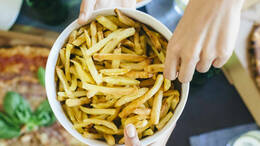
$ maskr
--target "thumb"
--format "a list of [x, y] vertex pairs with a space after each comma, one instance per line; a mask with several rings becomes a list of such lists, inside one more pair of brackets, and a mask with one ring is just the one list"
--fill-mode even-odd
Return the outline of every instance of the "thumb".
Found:
[[82, 0], [82, 2], [80, 8], [80, 12], [78, 20], [78, 24], [82, 25], [86, 24], [91, 15], [94, 10], [95, 4], [96, 4], [96, 0]]
[[141, 144], [138, 137], [138, 134], [137, 134], [135, 126], [131, 124], [130, 124], [126, 126], [124, 131], [125, 145], [128, 146], [141, 146]]

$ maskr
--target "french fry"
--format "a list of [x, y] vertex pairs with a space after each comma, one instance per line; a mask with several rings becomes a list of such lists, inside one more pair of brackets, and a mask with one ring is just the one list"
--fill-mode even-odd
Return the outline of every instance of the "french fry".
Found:
[[75, 98], [85, 96], [87, 95], [87, 91], [76, 91], [74, 92], [69, 95], [67, 93], [63, 92], [58, 92], [58, 94], [57, 92], [58, 96], [65, 97]]
[[136, 128], [141, 128], [145, 127], [148, 123], [148, 121], [146, 120], [141, 120], [143, 121], [139, 121], [134, 124]]
[[162, 72], [163, 72], [164, 68], [164, 64], [154, 64], [146, 66], [146, 68], [144, 70], [151, 73]]
[[123, 31], [123, 29], [119, 29], [110, 34], [104, 39], [100, 41], [96, 44], [92, 44], [92, 47], [90, 48], [86, 51], [87, 55], [88, 55], [90, 56], [99, 51], [110, 41], [113, 39]]
[[174, 110], [175, 110], [178, 104], [180, 99], [179, 96], [174, 96], [172, 100], [171, 109]]
[[156, 81], [152, 79], [148, 79], [146, 80], [142, 80], [140, 83], [140, 87], [146, 87], [153, 86], [155, 82]]
[[90, 104], [95, 108], [100, 108], [98, 109], [103, 108], [105, 109], [106, 108], [112, 107], [115, 103], [117, 100], [118, 99], [114, 98], [104, 103], [102, 103]]
[[118, 115], [121, 109], [121, 107], [117, 107], [116, 110], [116, 112], [112, 115], [107, 118], [108, 121], [113, 121], [115, 118], [116, 120], [116, 118]]
[[78, 49], [74, 48], [71, 50], [71, 54], [77, 55], [77, 57], [82, 56], [83, 56], [82, 52]]
[[172, 111], [171, 113], [170, 111], [165, 117], [160, 120], [159, 124], [156, 125], [156, 128], [159, 130], [161, 130], [171, 118], [173, 115]]
[[63, 65], [65, 65], [65, 59], [66, 61], [65, 56], [65, 48], [62, 48], [59, 53], [62, 64]]
[[147, 36], [144, 35], [140, 36], [140, 44], [143, 51], [143, 54], [146, 55], [147, 53], [147, 44], [146, 37]]
[[136, 32], [134, 35], [134, 49], [136, 53], [136, 54], [140, 55], [143, 54], [143, 51], [141, 47], [140, 40], [139, 32]]
[[124, 77], [119, 77], [113, 76], [115, 77], [105, 77], [104, 76], [103, 81], [109, 84], [116, 85], [136, 85], [140, 84], [140, 81], [137, 80]]
[[144, 70], [144, 68], [145, 68], [149, 65], [151, 61], [148, 59], [147, 59], [143, 61], [138, 63], [121, 63], [120, 66], [122, 68], [133, 70]]
[[158, 124], [159, 122], [160, 117], [160, 113], [162, 102], [163, 94], [163, 90], [159, 90], [156, 94], [153, 101], [153, 105], [151, 115], [151, 123], [154, 124]]
[[78, 107], [71, 107], [75, 116], [75, 118], [77, 121], [78, 122], [82, 122], [82, 114], [80, 113], [82, 113], [79, 109]]
[[91, 38], [92, 46], [96, 44], [97, 42], [97, 31], [96, 22], [94, 21], [92, 21], [90, 25], [90, 30]]
[[123, 40], [135, 34], [135, 29], [133, 28], [129, 28], [122, 30], [120, 34], [120, 35], [115, 36], [101, 51], [100, 53], [108, 53], [112, 52], [117, 45]]
[[72, 77], [70, 89], [71, 91], [75, 91], [77, 87], [77, 80], [76, 76], [73, 75]]
[[101, 69], [100, 72], [105, 75], [110, 76], [124, 75], [125, 74], [129, 72], [131, 70], [129, 69]]
[[142, 27], [145, 32], [150, 39], [152, 43], [152, 44], [155, 48], [155, 49], [160, 51], [162, 48], [161, 43], [160, 45], [159, 39], [155, 34], [144, 25], [142, 23]]
[[66, 50], [65, 54], [66, 52], [65, 57], [65, 75], [67, 80], [70, 81], [71, 80], [70, 71], [69, 73], [70, 63], [70, 58], [71, 50], [73, 49], [73, 45], [69, 44], [67, 44], [66, 46]]
[[105, 120], [109, 115], [103, 114], [99, 115], [90, 115], [90, 118], [101, 119], [101, 120]]
[[77, 62], [73, 60], [70, 61], [73, 63], [74, 63], [76, 70], [77, 74], [82, 82], [93, 83], [94, 83], [94, 81], [91, 75], [83, 70], [82, 66]]
[[65, 102], [68, 107], [70, 107], [81, 106], [81, 105], [90, 103], [90, 102], [89, 98], [85, 97], [81, 97], [83, 98], [68, 99], [65, 101], [67, 102]]
[[100, 126], [97, 125], [93, 127], [98, 131], [102, 133], [113, 135], [123, 135], [123, 129], [118, 129], [118, 131], [116, 132], [113, 130], [104, 126]]
[[148, 129], [143, 132], [143, 136], [150, 136], [154, 134], [154, 133], [152, 129]]
[[170, 109], [172, 102], [173, 96], [169, 96], [171, 97], [166, 98], [163, 100], [163, 104], [161, 108], [160, 118], [164, 117], [168, 112]]
[[111, 135], [104, 134], [104, 137], [106, 141], [108, 144], [108, 145], [113, 146], [111, 145], [115, 145], [115, 138]]
[[88, 132], [84, 132], [83, 135], [83, 137], [93, 139], [101, 139], [103, 136], [100, 134], [90, 133]]
[[104, 37], [108, 37], [109, 35], [110, 33], [111, 35], [112, 31], [108, 30], [104, 32]]
[[106, 94], [113, 95], [127, 95], [131, 93], [137, 92], [137, 88], [131, 87], [107, 87], [94, 85], [86, 83], [83, 83], [83, 88], [87, 90], [91, 90], [99, 92]]
[[135, 21], [134, 21], [128, 17], [120, 11], [117, 9], [115, 9], [115, 12], [118, 17], [119, 21], [128, 26], [134, 27], [138, 27], [138, 26]]
[[121, 42], [123, 46], [128, 46], [126, 47], [134, 48], [135, 46], [135, 44], [131, 41], [127, 39], [126, 39]]
[[87, 96], [89, 98], [91, 98], [97, 94], [97, 91], [88, 91]]
[[158, 57], [162, 64], [163, 63], [165, 62], [165, 56], [162, 51], [160, 53], [159, 50], [156, 49], [153, 45], [150, 40], [147, 41], [148, 43], [151, 47], [153, 51]]
[[97, 33], [98, 41], [98, 42], [104, 39], [103, 28], [101, 25], [98, 25]]
[[122, 60], [134, 62], [137, 62], [145, 60], [148, 57], [135, 55], [131, 54], [111, 54], [107, 53], [105, 54], [94, 54], [93, 56], [94, 60], [100, 61], [107, 60]]
[[135, 55], [137, 54], [133, 51], [123, 46], [121, 46], [122, 53], [131, 54]]
[[118, 17], [112, 16], [104, 16], [108, 18], [106, 19], [108, 19], [118, 26], [121, 27], [126, 28], [124, 27], [129, 27], [118, 20], [120, 19], [116, 18]]
[[143, 79], [150, 78], [154, 75], [151, 73], [150, 73], [142, 71], [131, 71], [127, 73], [126, 72], [125, 76], [130, 78], [139, 79]]
[[80, 35], [77, 39], [72, 42], [72, 44], [76, 46], [80, 46], [82, 44], [86, 41], [85, 36], [83, 33], [82, 35]]
[[171, 87], [171, 80], [165, 79], [164, 80], [164, 91], [168, 91]]
[[100, 74], [98, 72], [92, 59], [92, 57], [91, 57], [86, 54], [86, 50], [85, 49], [81, 47], [81, 50], [83, 54], [85, 61], [90, 72], [90, 73], [95, 81], [98, 85], [102, 83], [102, 80]]
[[142, 120], [145, 120], [146, 118], [146, 116], [141, 116], [138, 115], [134, 116], [127, 118], [123, 124], [121, 125], [124, 127], [128, 125], [129, 124], [133, 124], [133, 125], [138, 122]]
[[151, 109], [147, 108], [137, 108], [132, 112], [135, 114], [139, 115], [146, 116], [150, 115], [151, 111]]
[[90, 48], [92, 44], [91, 43], [91, 39], [87, 30], [84, 30], [84, 33], [87, 47]]
[[119, 107], [136, 99], [144, 95], [148, 90], [148, 88], [143, 88], [139, 89], [137, 93], [133, 93], [129, 95], [126, 95], [122, 97], [115, 103], [115, 107]]
[[117, 126], [113, 123], [105, 120], [98, 119], [92, 118], [87, 119], [83, 120], [83, 122], [76, 124], [74, 124], [75, 129], [76, 128], [81, 127], [86, 127], [91, 124], [102, 125], [107, 127], [111, 129], [115, 132], [119, 131], [118, 130]]
[[129, 105], [125, 107], [121, 113], [118, 115], [122, 118], [125, 117], [131, 113], [132, 113], [133, 110], [139, 106], [144, 103], [152, 97], [160, 88], [163, 82], [163, 75], [158, 74], [157, 78], [154, 85], [146, 94], [130, 103]]
[[119, 141], [118, 144], [124, 144], [125, 142], [125, 140], [123, 136]]
[[116, 24], [115, 24], [106, 17], [104, 16], [98, 16], [96, 19], [98, 22], [106, 28], [112, 31], [118, 30], [116, 29], [118, 28]]
[[112, 115], [117, 111], [114, 109], [100, 109], [88, 108], [81, 106], [80, 107], [81, 111], [82, 111], [88, 114], [99, 115], [105, 114], [108, 115]]
[[63, 71], [57, 66], [56, 65], [56, 69], [57, 75], [60, 81], [61, 82], [64, 89], [67, 95], [72, 95], [72, 93], [69, 86], [68, 82], [65, 76]]
[[[120, 64], [120, 60], [112, 60], [112, 68], [115, 68], [113, 69], [119, 68]], [[118, 48], [114, 50], [114, 54], [121, 54], [121, 48]]]
[[75, 120], [74, 114], [71, 107], [70, 109], [69, 107], [65, 105], [64, 108], [67, 113], [68, 116], [70, 120], [74, 123], [76, 123], [76, 118]]
[[162, 95], [167, 96], [175, 96], [173, 97], [178, 96], [179, 98], [180, 95], [178, 90], [169, 90], [163, 93], [165, 94]]
[[77, 31], [75, 30], [73, 31], [72, 31], [69, 37], [69, 41], [67, 42], [71, 43], [76, 40], [77, 35]]

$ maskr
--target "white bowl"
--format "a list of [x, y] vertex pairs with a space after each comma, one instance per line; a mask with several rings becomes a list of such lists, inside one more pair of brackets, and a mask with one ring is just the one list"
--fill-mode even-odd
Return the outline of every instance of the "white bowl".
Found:
[[[55, 68], [56, 64], [59, 54], [60, 49], [61, 49], [72, 31], [81, 27], [77, 23], [77, 21], [72, 22], [60, 35], [55, 42], [50, 52], [47, 63], [46, 70], [46, 80], [45, 78], [46, 85], [46, 89], [49, 102], [52, 109], [57, 119], [66, 130], [72, 135], [80, 141], [84, 143], [89, 145], [102, 146], [107, 145], [106, 143], [98, 140], [84, 138], [83, 136], [74, 129], [72, 124], [66, 116], [59, 101], [57, 99], [55, 77]], [[189, 88], [189, 84], [181, 84], [181, 95], [180, 102], [175, 111], [173, 116], [164, 128], [157, 132], [153, 135], [145, 138], [141, 140], [142, 145], [147, 145], [157, 141], [160, 136], [164, 134], [175, 125], [181, 114], [187, 101]], [[120, 9], [122, 12], [130, 17], [135, 19], [151, 27], [155, 30], [161, 33], [165, 38], [169, 40], [171, 38], [172, 34], [167, 27], [151, 16], [140, 11], [129, 9]], [[94, 12], [90, 21], [94, 20], [95, 17], [99, 15], [114, 15], [114, 9], [105, 9], [99, 10]]]
[[146, 5], [152, 1], [153, 0], [143, 0], [141, 1], [136, 4], [136, 8], [140, 8]]

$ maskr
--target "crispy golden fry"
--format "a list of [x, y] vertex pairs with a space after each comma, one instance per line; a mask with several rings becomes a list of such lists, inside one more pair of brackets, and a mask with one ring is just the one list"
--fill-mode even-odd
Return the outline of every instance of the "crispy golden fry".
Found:
[[163, 100], [163, 104], [161, 108], [160, 118], [164, 117], [168, 112], [171, 106], [172, 102], [173, 96], [169, 96], [171, 97], [166, 98]]
[[103, 114], [99, 115], [90, 115], [90, 118], [101, 119], [101, 120], [105, 120], [109, 115]]
[[153, 105], [151, 115], [151, 123], [154, 124], [158, 124], [159, 122], [160, 117], [160, 113], [162, 102], [163, 94], [163, 90], [159, 90], [156, 94], [153, 101]]
[[148, 129], [143, 132], [143, 136], [150, 136], [154, 134], [154, 133], [152, 129]]
[[97, 31], [98, 41], [100, 41], [104, 39], [103, 28], [101, 25], [98, 25], [98, 30], [97, 28], [98, 33]]
[[100, 125], [106, 126], [107, 127], [111, 129], [115, 132], [119, 131], [118, 130], [118, 129], [114, 123], [104, 120], [92, 118], [87, 119], [83, 120], [83, 122], [79, 123], [74, 125], [75, 128], [82, 127], [86, 127], [91, 124]]
[[70, 58], [71, 50], [73, 49], [73, 45], [69, 44], [66, 45], [65, 60], [65, 75], [67, 80], [70, 81], [71, 80], [70, 71], [69, 73], [70, 63]]
[[119, 140], [118, 144], [124, 144], [125, 142], [124, 137], [123, 137]]
[[119, 77], [113, 76], [115, 77], [104, 77], [103, 80], [104, 82], [114, 85], [136, 85], [140, 84], [140, 81], [133, 79], [132, 79], [125, 77]]
[[117, 111], [114, 109], [100, 109], [88, 108], [81, 106], [80, 105], [80, 109], [84, 112], [88, 114], [100, 115], [104, 114], [108, 115], [112, 115]]
[[[82, 57], [77, 56], [75, 57], [75, 61], [76, 61], [82, 64], [82, 66], [83, 70], [87, 71], [88, 73], [89, 71], [88, 67], [84, 59], [83, 57], [82, 59], [83, 55]], [[81, 47], [86, 47], [84, 46], [83, 46]], [[80, 50], [80, 52], [81, 52], [81, 51]]]
[[71, 50], [71, 54], [77, 55], [77, 57], [82, 56], [83, 56], [82, 52], [78, 49], [74, 48]]
[[91, 46], [91, 39], [87, 30], [84, 30], [84, 33], [87, 47], [90, 48]]
[[159, 74], [157, 77], [156, 81], [154, 85], [146, 94], [130, 103], [129, 105], [125, 107], [121, 113], [118, 115], [122, 118], [125, 117], [131, 113], [132, 113], [133, 110], [139, 106], [144, 103], [152, 97], [160, 88], [163, 82], [163, 75]]
[[168, 91], [171, 87], [171, 80], [165, 79], [164, 80], [164, 91]]
[[93, 85], [91, 84], [83, 83], [83, 88], [87, 90], [91, 90], [99, 92], [106, 94], [113, 95], [127, 95], [131, 93], [137, 92], [137, 88], [133, 87], [108, 87]]
[[148, 57], [142, 56], [141, 56], [130, 54], [112, 54], [106, 53], [108, 54], [94, 54], [93, 56], [94, 60], [100, 61], [107, 60], [122, 60], [134, 62], [137, 62], [145, 60]]
[[134, 124], [135, 126], [135, 123], [140, 122], [138, 121], [144, 120], [148, 117], [144, 116], [141, 116], [138, 115], [134, 116], [133, 116], [126, 119], [122, 124], [123, 127], [127, 126], [129, 124]]
[[81, 106], [81, 105], [90, 103], [90, 102], [89, 98], [85, 97], [81, 97], [83, 98], [68, 99], [65, 101], [67, 102], [65, 102], [68, 107], [70, 107]]
[[152, 79], [148, 79], [146, 80], [142, 80], [140, 83], [140, 87], [146, 87], [153, 86], [155, 82], [156, 81]]
[[158, 57], [162, 64], [163, 63], [165, 62], [165, 56], [162, 51], [160, 53], [159, 50], [156, 49], [153, 45], [150, 40], [147, 41], [148, 43], [151, 47], [153, 51]]
[[154, 32], [150, 30], [143, 24], [142, 23], [142, 27], [145, 32], [150, 39], [152, 43], [152, 44], [155, 48], [157, 50], [161, 50], [162, 49], [159, 39], [154, 33]]
[[110, 33], [111, 35], [112, 31], [108, 30], [104, 32], [104, 37], [108, 37], [109, 35]]
[[65, 97], [72, 97], [70, 98], [76, 97], [74, 98], [79, 97], [86, 96], [87, 95], [87, 91], [76, 91], [74, 92], [69, 95], [67, 93], [63, 92], [58, 92], [58, 94], [57, 92], [58, 96]]
[[113, 130], [104, 126], [100, 126], [97, 125], [93, 127], [98, 131], [102, 133], [114, 135], [123, 135], [123, 129], [118, 129], [118, 131], [116, 132]]
[[121, 42], [123, 46], [128, 46], [126, 47], [134, 48], [135, 46], [135, 44], [131, 41], [127, 39], [126, 39]]
[[97, 42], [97, 31], [96, 22], [94, 21], [92, 21], [90, 25], [90, 30], [91, 38], [92, 46], [96, 44]]
[[56, 69], [57, 75], [60, 81], [61, 82], [64, 89], [67, 95], [72, 95], [72, 93], [69, 86], [68, 82], [65, 76], [63, 71], [57, 66], [56, 65]]
[[151, 62], [150, 59], [147, 59], [143, 61], [138, 63], [121, 63], [120, 66], [122, 68], [133, 70], [144, 70], [150, 63]]
[[96, 44], [93, 45], [92, 43], [92, 47], [86, 51], [87, 55], [88, 55], [90, 56], [99, 51], [110, 41], [116, 37], [120, 33], [124, 31], [123, 29], [119, 29], [115, 31], [107, 36], [107, 37]]
[[134, 49], [136, 53], [136, 54], [141, 55], [143, 54], [143, 49], [141, 48], [140, 39], [139, 32], [136, 32], [134, 35]]
[[74, 114], [71, 107], [70, 109], [69, 107], [65, 105], [64, 108], [70, 120], [74, 123], [76, 123], [77, 122], [74, 116]]
[[129, 27], [118, 20], [120, 19], [116, 18], [118, 17], [112, 16], [104, 16], [108, 18], [106, 19], [108, 19], [118, 26], [121, 27], [126, 28], [124, 27]]
[[70, 89], [71, 91], [75, 91], [77, 87], [77, 79], [75, 75], [72, 76], [72, 77]]
[[131, 54], [135, 55], [137, 54], [133, 51], [123, 46], [121, 46], [122, 53]]
[[158, 130], [162, 129], [171, 118], [173, 115], [172, 111], [171, 113], [170, 111], [165, 117], [160, 120], [159, 124], [156, 125], [156, 127]]
[[[113, 69], [119, 68], [120, 64], [120, 60], [112, 60], [112, 68], [115, 68]], [[114, 50], [114, 54], [121, 54], [121, 48], [118, 48]]]
[[102, 49], [100, 53], [108, 53], [112, 52], [117, 45], [123, 40], [135, 34], [135, 29], [133, 28], [129, 28], [122, 30], [120, 33], [120, 35], [115, 36], [113, 39], [108, 42], [106, 46]]
[[130, 78], [139, 79], [151, 78], [153, 75], [154, 74], [142, 71], [131, 71], [127, 73], [126, 72], [125, 76]]
[[136, 99], [144, 95], [148, 90], [148, 88], [139, 88], [137, 93], [133, 93], [129, 95], [126, 95], [122, 97], [115, 103], [115, 107], [119, 107]]
[[104, 134], [104, 137], [106, 141], [108, 144], [108, 145], [113, 146], [111, 145], [115, 145], [115, 138], [111, 135]]
[[175, 110], [178, 104], [180, 99], [179, 96], [174, 96], [172, 100], [172, 102], [171, 106], [172, 110]]
[[178, 96], [179, 98], [180, 95], [178, 90], [169, 90], [163, 93], [165, 94], [162, 95], [167, 96], [175, 96], [173, 97]]
[[138, 27], [138, 26], [135, 21], [134, 21], [128, 17], [120, 11], [117, 9], [115, 9], [115, 12], [118, 17], [119, 21], [124, 24], [128, 26], [134, 27]]
[[147, 36], [143, 35], [141, 36], [140, 37], [140, 44], [143, 51], [143, 55], [144, 53], [146, 56], [147, 52], [147, 44], [146, 37]]
[[88, 91], [87, 96], [89, 98], [91, 98], [97, 94], [97, 91]]
[[118, 115], [121, 109], [121, 107], [117, 107], [116, 110], [116, 112], [112, 115], [107, 118], [108, 121], [113, 121], [115, 119], [117, 119], [115, 118], [119, 116]]
[[68, 43], [71, 43], [76, 40], [77, 34], [77, 30], [73, 30], [75, 31], [72, 31], [69, 37], [69, 39]]
[[65, 59], [66, 61], [65, 56], [65, 48], [64, 48], [60, 50], [59, 55], [60, 53], [60, 58], [63, 66], [64, 64], [65, 66]]
[[117, 100], [118, 99], [114, 98], [104, 103], [102, 103], [90, 104], [95, 108], [100, 108], [98, 109], [103, 108], [108, 108], [113, 106]]
[[106, 28], [112, 31], [118, 30], [116, 29], [118, 28], [116, 24], [114, 24], [111, 20], [104, 16], [99, 16], [95, 19]]
[[146, 66], [145, 70], [144, 68], [145, 71], [153, 73], [158, 72], [163, 72], [164, 68], [164, 64], [154, 64]]
[[82, 82], [93, 83], [94, 83], [94, 81], [91, 75], [83, 70], [82, 66], [77, 62], [73, 60], [70, 61], [73, 63], [74, 63], [76, 70], [77, 74]]
[[105, 75], [112, 76], [123, 75], [129, 72], [131, 70], [129, 69], [103, 69], [99, 71], [101, 72], [101, 73]]
[[87, 49], [86, 51], [82, 46], [81, 49], [81, 50], [83, 54], [85, 61], [90, 72], [90, 73], [95, 81], [98, 85], [102, 83], [102, 79], [96, 68], [91, 56], [88, 56], [86, 53]]
[[97, 134], [86, 132], [84, 132], [83, 135], [83, 137], [93, 139], [101, 139], [103, 136], [101, 134]]
[[72, 107], [73, 112], [75, 116], [75, 118], [77, 121], [78, 122], [82, 122], [82, 114], [80, 113], [82, 113], [79, 109], [78, 107]]
[[139, 121], [134, 124], [136, 128], [141, 128], [145, 127], [148, 123], [148, 121], [146, 120], [141, 120], [143, 121]]

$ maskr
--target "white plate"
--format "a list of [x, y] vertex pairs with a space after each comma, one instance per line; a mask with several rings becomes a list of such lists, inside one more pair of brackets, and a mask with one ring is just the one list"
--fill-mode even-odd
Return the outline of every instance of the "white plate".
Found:
[[[62, 48], [64, 44], [67, 40], [70, 34], [73, 30], [77, 29], [81, 26], [77, 24], [77, 20], [73, 21], [59, 36], [55, 42], [50, 52], [48, 59], [46, 68], [45, 81], [47, 86], [46, 87], [47, 96], [51, 107], [57, 119], [61, 124], [69, 133], [82, 142], [89, 145], [94, 146], [106, 146], [107, 144], [103, 141], [85, 138], [79, 133], [74, 129], [72, 124], [67, 118], [62, 108], [60, 103], [57, 99], [56, 87], [55, 78], [55, 68], [59, 54], [60, 49]], [[176, 125], [176, 123], [180, 116], [184, 108], [187, 101], [189, 89], [189, 83], [181, 84], [181, 96], [180, 101], [175, 111], [173, 116], [169, 122], [162, 129], [158, 131], [153, 135], [145, 138], [140, 141], [144, 145], [148, 145], [156, 141], [161, 138], [161, 136], [168, 132], [172, 128]], [[155, 30], [162, 34], [168, 41], [171, 38], [172, 34], [170, 30], [164, 25], [160, 22], [151, 16], [143, 12], [131, 9], [119, 9], [124, 13], [130, 17], [150, 26]], [[115, 15], [114, 9], [104, 9], [95, 11], [89, 20], [89, 22], [99, 15]]]
[[10, 29], [13, 24], [14, 24], [17, 17], [20, 11], [21, 6], [22, 4], [22, 0], [0, 0], [0, 30], [6, 30]]
[[153, 0], [142, 0], [142, 1], [137, 3], [136, 8], [140, 8], [146, 5], [152, 1]]

